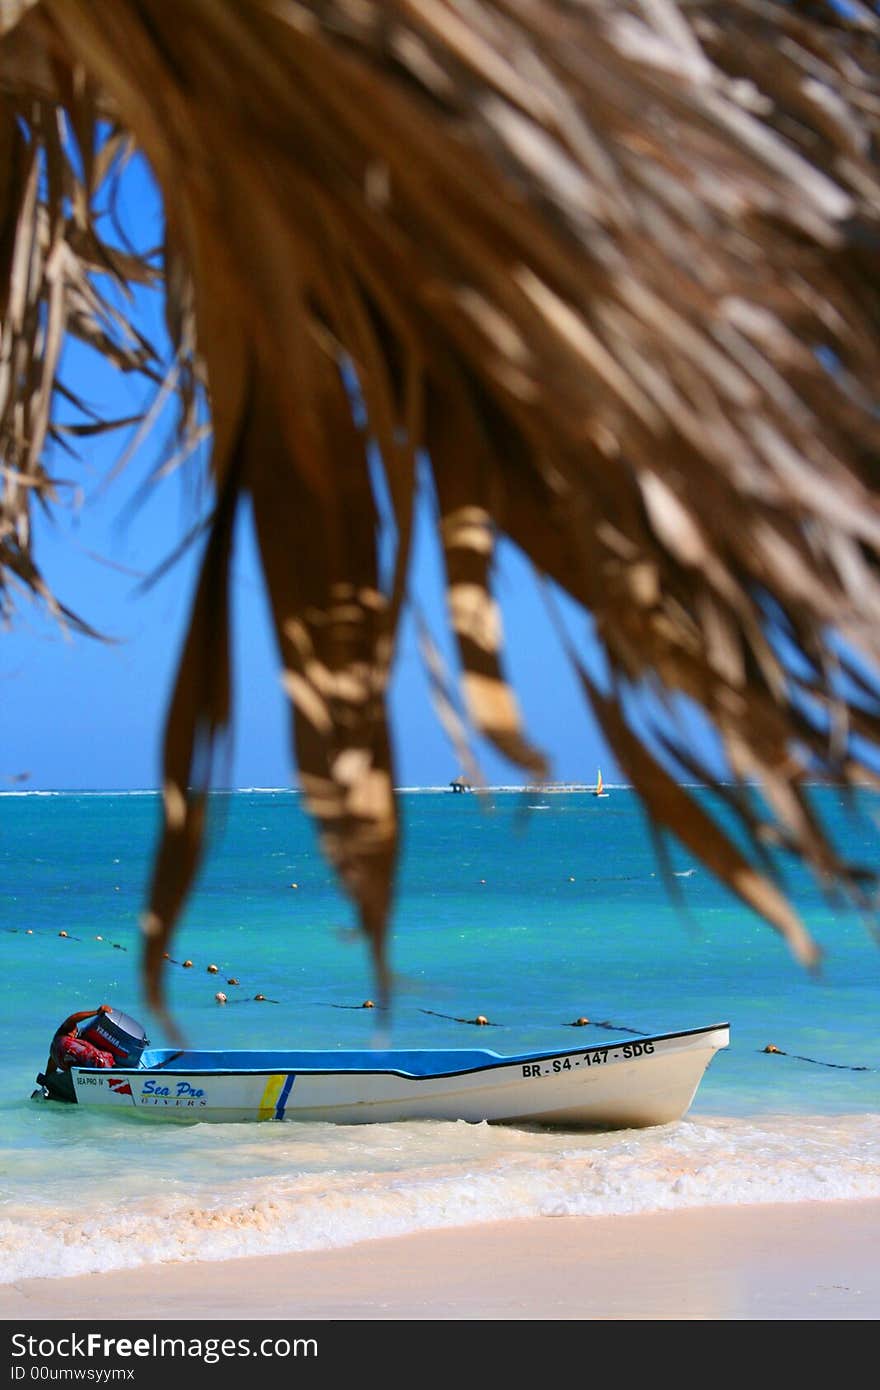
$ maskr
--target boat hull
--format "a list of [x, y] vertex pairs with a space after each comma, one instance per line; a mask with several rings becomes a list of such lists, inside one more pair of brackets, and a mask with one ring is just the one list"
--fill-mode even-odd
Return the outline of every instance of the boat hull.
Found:
[[132, 1112], [153, 1120], [222, 1121], [280, 1120], [355, 1124], [424, 1119], [608, 1129], [653, 1126], [678, 1120], [688, 1111], [711, 1058], [730, 1042], [727, 1023], [706, 1028], [549, 1053], [526, 1053], [508, 1058], [488, 1051], [284, 1052], [277, 1053], [148, 1051], [137, 1068], [106, 1071], [72, 1067], [73, 1096], [78, 1105]]

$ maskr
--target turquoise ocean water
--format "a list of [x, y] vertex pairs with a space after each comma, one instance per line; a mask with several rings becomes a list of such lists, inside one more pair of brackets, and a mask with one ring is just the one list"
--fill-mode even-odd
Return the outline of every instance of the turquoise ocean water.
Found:
[[[594, 1134], [436, 1122], [370, 1125], [151, 1123], [135, 1115], [103, 1117], [30, 1099], [54, 1028], [70, 1012], [108, 1002], [144, 1022], [154, 1046], [168, 1044], [141, 1001], [138, 926], [160, 806], [155, 793], [31, 793], [0, 796], [1, 879], [0, 988], [5, 1041], [0, 1086], [0, 1282], [177, 1260], [207, 1260], [330, 1247], [417, 1230], [521, 1217], [631, 1212], [688, 1206], [880, 1197], [880, 945], [854, 911], [828, 903], [802, 871], [789, 876], [792, 895], [826, 956], [820, 976], [805, 974], [781, 940], [678, 847], [671, 847], [667, 882], [634, 794], [615, 786], [603, 800], [579, 792], [531, 793], [501, 788], [485, 798], [435, 789], [402, 792], [403, 848], [391, 943], [396, 986], [390, 1015], [361, 1007], [375, 993], [367, 955], [295, 792], [257, 789], [213, 796], [211, 849], [172, 948], [167, 990], [188, 1044], [210, 1047], [480, 1046], [503, 1052], [609, 1041], [615, 1027], [651, 1034], [729, 1021], [732, 1045], [714, 1058], [685, 1120], [657, 1129]], [[876, 801], [864, 795], [861, 820], [851, 821], [840, 793], [826, 787], [815, 792], [850, 856], [877, 862]], [[595, 1022], [573, 1032], [571, 1022], [584, 1015]]]

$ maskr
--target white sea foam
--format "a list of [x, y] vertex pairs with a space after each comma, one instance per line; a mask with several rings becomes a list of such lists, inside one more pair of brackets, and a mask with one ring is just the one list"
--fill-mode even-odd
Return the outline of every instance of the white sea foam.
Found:
[[[65, 1201], [54, 1183], [52, 1204], [6, 1203], [0, 1221], [0, 1283], [35, 1276], [60, 1277], [169, 1261], [223, 1260], [263, 1254], [338, 1248], [360, 1241], [426, 1230], [519, 1218], [606, 1215], [709, 1206], [880, 1198], [880, 1115], [837, 1117], [695, 1120], [647, 1131], [628, 1131], [613, 1135], [561, 1135], [466, 1125], [372, 1126], [369, 1137], [360, 1129], [323, 1127], [304, 1136], [297, 1126], [283, 1126], [279, 1140], [265, 1148], [249, 1127], [214, 1127], [204, 1161], [217, 1163], [217, 1181], [171, 1179], [159, 1167], [113, 1179], [109, 1167], [104, 1180], [78, 1196], [73, 1183]], [[227, 1144], [226, 1169], [216, 1161]]]

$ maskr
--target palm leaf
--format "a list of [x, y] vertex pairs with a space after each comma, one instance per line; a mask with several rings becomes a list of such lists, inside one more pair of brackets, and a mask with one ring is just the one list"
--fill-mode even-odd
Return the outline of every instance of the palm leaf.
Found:
[[[4, 466], [0, 584], [21, 571], [34, 495], [52, 500], [39, 463], [61, 330], [81, 333], [119, 367], [163, 377], [150, 349], [94, 295], [96, 264], [122, 284], [147, 273], [115, 248], [102, 256], [90, 208], [111, 158], [93, 132], [100, 121], [146, 154], [164, 199], [167, 321], [177, 348], [183, 432], [195, 428], [201, 389], [209, 406], [218, 512], [168, 725], [166, 784], [174, 786], [151, 898], [147, 969], [153, 1001], [161, 1002], [160, 959], [196, 869], [206, 772], [194, 756], [230, 719], [222, 654], [229, 530], [239, 499], [251, 499], [292, 719], [293, 752], [326, 848], [358, 910], [381, 974], [394, 877], [396, 827], [385, 697], [407, 586], [418, 458], [433, 471], [465, 710], [476, 727], [534, 778], [545, 773], [508, 685], [493, 570], [494, 544], [504, 536], [593, 618], [603, 654], [602, 680], [574, 655], [591, 706], [656, 825], [680, 838], [812, 962], [817, 950], [772, 878], [768, 839], [863, 901], [865, 874], [837, 852], [810, 804], [808, 781], [818, 775], [852, 789], [877, 772], [878, 512], [878, 22], [875, 6], [672, 0], [324, 0], [280, 6], [267, 0], [38, 0], [3, 6], [0, 222], [0, 421]], [[717, 732], [728, 761], [744, 848], [677, 786], [675, 766], [730, 796], [684, 735], [648, 739], [621, 691], [695, 704]], [[391, 575], [370, 481], [375, 460], [385, 473], [395, 547]], [[50, 132], [60, 112], [77, 140], [77, 168]], [[746, 810], [741, 791], [753, 783], [765, 794], [767, 813]]]

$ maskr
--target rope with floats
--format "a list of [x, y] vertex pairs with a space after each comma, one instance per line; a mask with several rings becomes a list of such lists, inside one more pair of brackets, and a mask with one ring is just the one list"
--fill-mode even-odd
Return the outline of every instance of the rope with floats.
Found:
[[[591, 1026], [621, 1033], [628, 1033], [640, 1036], [650, 1036], [646, 1031], [615, 1024], [609, 1020], [595, 1021], [582, 1017], [571, 1022], [570, 1026]], [[481, 1013], [470, 1019], [447, 1015], [424, 1008], [421, 1012], [461, 1024], [476, 1026], [505, 1026], [494, 1023]], [[584, 883], [627, 881], [642, 877], [638, 875], [612, 875], [608, 876], [589, 876], [579, 879]], [[184, 970], [196, 969], [193, 960], [189, 958], [182, 960], [174, 959], [167, 951], [162, 954], [166, 963]], [[223, 990], [218, 990], [213, 997], [218, 1006], [251, 1001], [240, 997], [233, 999]], [[125, 952], [130, 948], [122, 943], [109, 940], [102, 934], [95, 934], [92, 940]], [[368, 1010], [378, 1008], [371, 999], [359, 1004], [332, 1004], [336, 1008]], [[4, 926], [5, 932], [35, 936], [46, 936], [45, 932], [32, 929]], [[83, 943], [88, 939], [62, 929], [55, 933], [58, 938]], [[263, 992], [253, 995], [253, 1002], [279, 1004], [279, 1000], [268, 998]], [[232, 975], [226, 978], [226, 985], [237, 989], [242, 984], [238, 977]], [[205, 967], [208, 974], [218, 975], [221, 967], [212, 962]], [[298, 880], [289, 883], [290, 890], [298, 890], [300, 886]], [[689, 868], [679, 876], [686, 877], [696, 871]], [[568, 875], [568, 883], [573, 884], [577, 881], [574, 875]], [[487, 880], [481, 877], [480, 884], [486, 886]], [[114, 891], [120, 891], [117, 884]]]
[[650, 1036], [647, 1032], [623, 1025], [618, 1024], [608, 1020], [597, 1021], [581, 1016], [565, 1026], [578, 1027], [589, 1026], [606, 1029], [618, 1033], [627, 1033], [639, 1036]]
[[504, 1026], [492, 1022], [484, 1015], [481, 1014], [471, 1019], [452, 1016], [428, 1009], [420, 1008], [419, 1012], [429, 1015], [446, 1019], [450, 1021], [478, 1026]]
[[[254, 1002], [278, 1004], [282, 1001], [269, 998], [261, 992], [248, 999], [242, 998], [231, 1000], [225, 992], [219, 990], [213, 997], [218, 1004]], [[188, 958], [181, 961], [171, 957], [166, 951], [163, 955], [166, 963], [188, 970], [195, 969], [194, 961]], [[8, 933], [22, 934], [38, 937], [45, 937], [47, 933], [29, 928], [4, 927]], [[54, 937], [85, 944], [88, 939], [70, 933], [63, 929], [53, 933]], [[95, 934], [92, 939], [97, 942], [108, 945], [117, 950], [127, 951], [128, 947], [120, 943], [108, 940], [103, 934]], [[220, 967], [212, 961], [206, 967], [206, 973], [215, 975], [220, 973]], [[227, 985], [234, 987], [240, 986], [241, 982], [237, 976], [229, 976], [226, 980]]]
[[[817, 1066], [860, 1073], [870, 1073], [880, 1071], [879, 1067], [838, 1063], [789, 1052], [769, 1042], [759, 1053], [782, 1056]], [[598, 1020], [582, 1015], [558, 1026], [598, 1028], [615, 1033], [646, 1037], [651, 1036], [647, 1031], [606, 1019]], [[483, 1027], [504, 1027], [509, 1025], [492, 1020], [482, 1013], [472, 1018], [452, 1015], [421, 1007], [420, 1013], [461, 1025]], [[259, 992], [252, 996], [231, 998], [223, 991], [218, 991], [213, 997], [219, 1007], [253, 1002], [279, 1005], [282, 1001]], [[329, 1003], [329, 1007], [361, 1012], [383, 1009], [370, 998], [358, 1003]], [[195, 969], [194, 961], [189, 958], [179, 961], [166, 952], [163, 957], [170, 964], [189, 971]], [[5, 926], [2, 930], [11, 933], [42, 937], [48, 933], [28, 928], [20, 928]], [[128, 951], [128, 946], [110, 940], [102, 934], [96, 934], [93, 939], [114, 949]], [[88, 939], [74, 935], [63, 929], [53, 934], [57, 938], [84, 943]], [[211, 961], [204, 969], [208, 975], [220, 974], [220, 965]], [[231, 975], [225, 979], [227, 986], [240, 987], [242, 983], [238, 977]]]
[[[617, 1033], [625, 1033], [646, 1037], [651, 1036], [648, 1032], [612, 1022], [609, 1020], [595, 1021], [584, 1016], [580, 1017], [563, 1026], [576, 1027], [588, 1026], [605, 1029]], [[443, 1018], [454, 1022], [480, 1026], [507, 1026], [491, 1022], [486, 1016], [481, 1014], [473, 1018], [466, 1018], [440, 1013], [436, 1011], [422, 1008], [420, 1012], [436, 1017]]]
[[[36, 932], [31, 928], [26, 929], [6, 926], [2, 929], [9, 934], [23, 934], [31, 936], [41, 936], [46, 934], [41, 932]], [[81, 942], [84, 938], [72, 935], [64, 929], [57, 931], [57, 937]], [[129, 949], [120, 943], [107, 941], [106, 943], [116, 949], [124, 951]], [[105, 942], [106, 938], [102, 935], [98, 934], [93, 939], [100, 942]]]
[[854, 1065], [835, 1063], [801, 1055], [788, 1053], [772, 1044], [768, 1044], [760, 1051], [765, 1054], [772, 1054], [789, 1057], [793, 1059], [800, 1060], [816, 1065], [831, 1068], [848, 1070], [858, 1072], [870, 1072], [880, 1070], [879, 1068], [862, 1065]]
[[[615, 1023], [610, 1020], [592, 1020], [583, 1015], [564, 1026], [579, 1027], [591, 1026], [619, 1033], [626, 1033], [638, 1036], [650, 1036], [646, 1031]], [[507, 1026], [490, 1020], [484, 1013], [471, 1018], [450, 1015], [429, 1009], [419, 1009], [422, 1013], [460, 1024], [480, 1027]], [[251, 998], [231, 999], [224, 990], [215, 992], [214, 999], [219, 1006], [249, 1002], [280, 1004], [280, 1000], [268, 998], [264, 993], [258, 993]], [[366, 999], [361, 1004], [331, 1003], [330, 1007], [349, 1010], [383, 1010], [371, 999]], [[180, 961], [164, 951], [163, 956], [167, 963], [188, 971], [196, 969], [194, 961], [190, 957]], [[220, 973], [220, 967], [213, 961], [205, 967], [206, 973], [213, 975]], [[84, 938], [73, 936], [63, 929], [57, 935], [65, 939], [82, 942]], [[240, 987], [240, 979], [234, 975], [226, 978], [227, 986]], [[27, 929], [27, 935], [42, 935], [45, 933], [34, 933], [33, 929]], [[101, 942], [106, 941], [102, 935], [96, 935], [94, 939]], [[123, 945], [116, 948], [126, 950]]]

